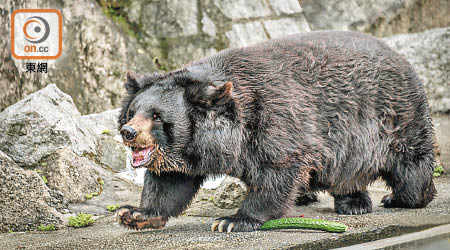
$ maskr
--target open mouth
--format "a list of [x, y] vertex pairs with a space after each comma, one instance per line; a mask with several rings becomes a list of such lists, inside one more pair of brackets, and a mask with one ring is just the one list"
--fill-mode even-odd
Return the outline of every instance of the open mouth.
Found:
[[155, 144], [150, 146], [145, 148], [136, 147], [132, 147], [132, 165], [134, 168], [138, 168], [143, 166], [150, 162], [151, 158], [151, 156], [154, 152], [156, 148]]

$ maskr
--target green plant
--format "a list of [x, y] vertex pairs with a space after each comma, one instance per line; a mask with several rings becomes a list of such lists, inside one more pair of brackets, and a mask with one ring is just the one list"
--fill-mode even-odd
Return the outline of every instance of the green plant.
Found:
[[46, 162], [42, 162], [41, 165], [42, 166], [44, 167], [48, 165], [47, 164]]
[[113, 212], [115, 211], [120, 207], [119, 204], [110, 204], [112, 205], [107, 205], [106, 208], [109, 212]]
[[442, 175], [445, 171], [442, 165], [435, 167], [433, 174], [434, 177], [438, 177]]
[[106, 129], [102, 130], [101, 134], [110, 134], [110, 130], [109, 129]]
[[75, 227], [78, 228], [82, 227], [86, 227], [94, 223], [96, 221], [92, 218], [92, 214], [80, 213], [76, 216], [70, 216], [68, 219], [69, 224], [67, 224], [71, 227]]
[[49, 183], [48, 182], [47, 178], [45, 176], [41, 176], [42, 180], [43, 178], [44, 184], [45, 184]]
[[98, 196], [100, 194], [96, 192], [94, 192], [92, 193], [86, 194], [85, 197], [86, 199], [90, 199], [94, 197], [94, 196]]
[[55, 228], [53, 224], [50, 224], [46, 225], [40, 224], [40, 226], [38, 228], [39, 231], [55, 231]]
[[313, 229], [331, 232], [345, 232], [348, 228], [345, 224], [329, 221], [318, 219], [296, 218], [282, 218], [280, 219], [276, 219], [267, 221], [262, 225], [260, 229], [263, 230], [287, 229]]

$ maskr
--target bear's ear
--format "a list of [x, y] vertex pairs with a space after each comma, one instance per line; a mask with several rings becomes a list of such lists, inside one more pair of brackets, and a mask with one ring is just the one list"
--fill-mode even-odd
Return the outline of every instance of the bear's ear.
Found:
[[219, 105], [225, 103], [230, 100], [231, 100], [232, 97], [233, 85], [231, 81], [224, 83], [222, 86], [218, 87], [213, 86], [213, 92], [211, 96], [210, 97], [211, 102], [212, 100], [212, 104], [214, 104]]
[[186, 96], [189, 101], [193, 103], [199, 104], [207, 107], [218, 106], [223, 105], [228, 102], [232, 100], [232, 94], [233, 86], [232, 82], [218, 83], [191, 82], [186, 88]]
[[128, 94], [133, 95], [137, 93], [140, 89], [140, 87], [138, 81], [138, 80], [140, 77], [138, 74], [132, 71], [128, 71], [126, 76], [127, 78], [126, 83], [125, 81], [124, 86], [126, 89]]

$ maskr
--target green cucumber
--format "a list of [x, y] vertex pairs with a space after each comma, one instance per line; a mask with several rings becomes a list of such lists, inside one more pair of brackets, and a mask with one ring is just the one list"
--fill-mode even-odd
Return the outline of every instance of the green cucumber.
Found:
[[289, 229], [312, 229], [325, 231], [330, 232], [337, 232], [335, 233], [345, 232], [348, 228], [347, 226], [341, 223], [323, 220], [319, 219], [297, 218], [281, 218], [267, 221], [262, 225], [260, 229], [263, 230]]

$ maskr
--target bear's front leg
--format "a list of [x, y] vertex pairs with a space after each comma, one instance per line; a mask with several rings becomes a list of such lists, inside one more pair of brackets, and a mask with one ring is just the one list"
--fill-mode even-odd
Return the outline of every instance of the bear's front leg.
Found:
[[267, 168], [260, 170], [261, 172], [251, 183], [246, 180], [242, 180], [248, 185], [248, 193], [246, 198], [238, 211], [235, 215], [220, 218], [214, 221], [211, 227], [211, 231], [228, 232], [246, 232], [258, 230], [265, 221], [283, 217], [289, 209], [295, 202], [296, 195], [300, 185], [306, 185], [306, 183], [300, 183], [297, 178], [299, 170], [294, 168], [288, 169], [283, 169]]
[[156, 229], [163, 228], [170, 217], [175, 217], [182, 213], [187, 207], [199, 188], [204, 179], [203, 177], [192, 177], [179, 173], [163, 173], [159, 176], [147, 171], [145, 175], [144, 187], [142, 193], [140, 207], [126, 206], [120, 207], [116, 213], [116, 220], [122, 225], [129, 228], [136, 229], [154, 228]]

